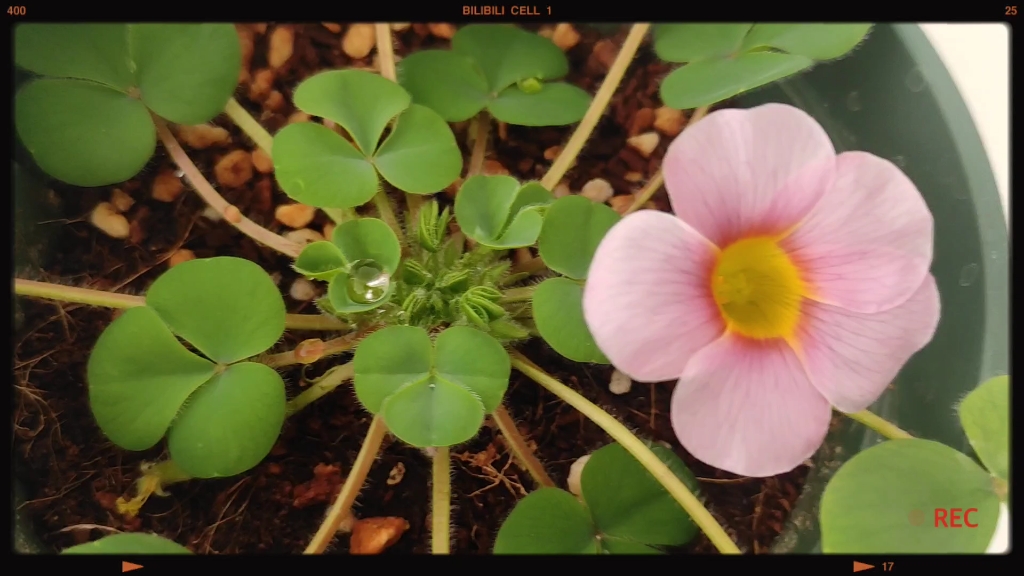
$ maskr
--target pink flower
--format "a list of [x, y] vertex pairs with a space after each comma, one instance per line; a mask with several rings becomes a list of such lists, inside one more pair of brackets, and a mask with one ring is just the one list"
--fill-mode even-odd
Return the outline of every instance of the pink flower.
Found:
[[836, 153], [826, 133], [809, 115], [789, 105], [767, 104], [752, 109], [716, 111], [683, 132], [669, 147], [664, 163], [665, 183], [675, 215], [645, 210], [627, 216], [610, 230], [597, 249], [586, 284], [583, 304], [586, 321], [596, 341], [615, 367], [638, 381], [651, 382], [678, 379], [672, 398], [672, 424], [681, 443], [691, 454], [712, 466], [745, 476], [764, 477], [792, 470], [814, 454], [828, 432], [832, 407], [849, 414], [872, 405], [910, 357], [932, 340], [941, 310], [935, 281], [929, 272], [933, 247], [933, 218], [915, 185], [892, 163], [865, 152]]

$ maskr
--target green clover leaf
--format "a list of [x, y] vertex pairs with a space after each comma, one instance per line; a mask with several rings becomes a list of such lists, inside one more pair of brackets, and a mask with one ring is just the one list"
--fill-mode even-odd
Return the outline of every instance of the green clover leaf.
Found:
[[25, 84], [15, 96], [15, 124], [17, 133], [41, 169], [58, 179], [77, 186], [94, 187], [129, 180], [145, 166], [156, 148], [156, 133], [150, 111], [174, 123], [199, 124], [210, 120], [222, 111], [236, 87], [242, 53], [232, 24], [22, 24], [15, 29], [15, 61], [18, 66], [42, 76]]
[[545, 279], [532, 293], [532, 303], [534, 323], [541, 337], [557, 352], [567, 358], [576, 362], [606, 364], [611, 363], [598, 347], [585, 321], [582, 302], [583, 288], [578, 282], [562, 277]]
[[461, 229], [468, 237], [488, 247], [499, 249], [508, 249], [532, 245], [540, 234], [543, 221], [543, 209], [554, 200], [553, 195], [536, 181], [521, 185], [514, 177], [501, 175], [475, 175], [465, 180], [456, 196], [454, 212]]
[[[659, 482], [621, 445], [613, 443], [592, 453], [581, 474], [581, 500], [558, 488], [543, 488], [531, 493], [519, 502], [499, 530], [494, 547], [494, 554], [660, 554], [662, 547], [684, 545], [699, 533], [696, 524]], [[695, 493], [699, 493], [699, 485], [694, 475], [672, 451], [662, 446], [649, 444], [653, 452]]]
[[673, 108], [684, 109], [707, 106], [805, 70], [817, 62], [837, 58], [850, 51], [863, 40], [872, 25], [868, 24], [665, 24], [654, 26], [654, 47], [658, 57], [667, 62], [687, 63], [664, 78], [660, 90], [662, 101]]
[[[821, 500], [820, 519], [822, 534], [822, 551], [827, 554], [872, 554], [895, 553], [918, 554], [980, 554], [986, 550], [996, 529], [1000, 503], [990, 475], [966, 455], [935, 441], [914, 438], [886, 441], [857, 454], [839, 469], [827, 486]], [[935, 520], [936, 510], [949, 512], [953, 509], [972, 511], [959, 521], [977, 524], [973, 529], [952, 529]]]
[[958, 408], [961, 424], [974, 451], [991, 474], [1003, 480], [1009, 480], [1009, 440], [1010, 436], [1009, 423], [1010, 416], [1009, 395], [1009, 376], [1000, 376], [988, 380], [980, 385], [963, 399]]
[[398, 64], [398, 80], [412, 96], [414, 102], [431, 108], [449, 122], [465, 121], [486, 108], [497, 120], [523, 126], [551, 126], [572, 124], [581, 120], [592, 98], [586, 92], [571, 84], [556, 82], [568, 73], [568, 61], [564, 53], [548, 39], [513, 26], [480, 24], [461, 27], [452, 40], [452, 50], [424, 50], [411, 55]]
[[[252, 468], [269, 453], [283, 426], [286, 399], [283, 381], [274, 369], [244, 360], [270, 348], [284, 333], [285, 307], [277, 287], [261, 267], [245, 259], [218, 257], [185, 262], [167, 271], [148, 289], [145, 306], [127, 310], [101, 334], [88, 361], [87, 376], [91, 409], [101, 429], [112, 442], [128, 450], [146, 450], [167, 434], [172, 459], [189, 475], [199, 478], [232, 476]], [[191, 343], [203, 356], [188, 350], [176, 337]]]
[[508, 356], [501, 344], [484, 332], [465, 326], [450, 327], [439, 334], [433, 343], [425, 329], [408, 326], [391, 326], [373, 333], [360, 344], [353, 360], [355, 393], [368, 412], [382, 416], [392, 433], [408, 444], [419, 447], [455, 445], [467, 441], [477, 434], [485, 416], [498, 407], [507, 388], [511, 368]]
[[[275, 176], [283, 191], [299, 202], [322, 208], [351, 208], [365, 203], [378, 192], [381, 177], [402, 191], [418, 194], [431, 194], [444, 188], [457, 178], [462, 168], [462, 155], [449, 126], [436, 112], [411, 102], [411, 97], [402, 87], [373, 73], [357, 70], [338, 70], [320, 73], [304, 80], [295, 91], [294, 100], [297, 107], [307, 113], [334, 121], [351, 136], [352, 142], [324, 126], [313, 123], [298, 123], [287, 126], [275, 135], [273, 144]], [[381, 137], [391, 121], [395, 123], [388, 137], [380, 144]]]
[[193, 554], [190, 550], [168, 539], [150, 533], [120, 533], [103, 537], [98, 540], [73, 546], [63, 550], [60, 554], [70, 554], [75, 555], [84, 554], [121, 555], [160, 554]]

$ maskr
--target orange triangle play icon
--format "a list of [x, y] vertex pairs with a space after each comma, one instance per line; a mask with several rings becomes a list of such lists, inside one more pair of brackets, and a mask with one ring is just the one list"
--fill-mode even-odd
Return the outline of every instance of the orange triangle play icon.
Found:
[[143, 566], [141, 565], [125, 561], [122, 561], [122, 573], [124, 573], [136, 570], [143, 568]]
[[862, 563], [854, 560], [853, 565], [853, 572], [858, 572], [872, 569], [876, 566], [864, 563]]

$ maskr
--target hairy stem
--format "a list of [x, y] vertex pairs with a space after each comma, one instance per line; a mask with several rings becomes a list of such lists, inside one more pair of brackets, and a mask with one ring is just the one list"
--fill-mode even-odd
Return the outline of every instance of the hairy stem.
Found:
[[358, 340], [367, 334], [363, 332], [349, 334], [341, 337], [329, 340], [325, 342], [318, 338], [305, 340], [292, 350], [266, 356], [258, 361], [272, 368], [279, 368], [296, 364], [311, 364], [325, 357], [344, 353], [352, 349]]
[[[102, 307], [120, 309], [126, 309], [145, 305], [144, 297], [91, 289], [82, 288], [15, 278], [15, 293], [22, 296]], [[296, 330], [343, 331], [351, 328], [345, 323], [333, 316], [308, 314], [287, 314], [285, 327]]]
[[311, 386], [292, 399], [288, 401], [286, 409], [286, 417], [290, 417], [318, 399], [331, 392], [343, 383], [351, 380], [354, 374], [354, 365], [350, 362], [331, 369], [320, 378]]
[[513, 367], [575, 408], [600, 427], [629, 452], [645, 467], [686, 511], [722, 554], [740, 554], [739, 549], [708, 511], [681, 480], [638, 438], [612, 416], [548, 374], [520, 353], [513, 350], [510, 354]]
[[650, 26], [648, 23], [638, 23], [633, 25], [618, 54], [582, 120], [562, 151], [543, 178], [541, 184], [550, 191], [554, 188], [573, 164], [598, 123], [629, 66]]
[[480, 112], [476, 118], [476, 131], [474, 137], [474, 142], [467, 172], [467, 178], [481, 173], [484, 164], [489, 136], [491, 121], [490, 115], [485, 110]]
[[383, 187], [382, 187], [373, 198], [373, 202], [378, 212], [380, 217], [394, 232], [400, 243], [403, 243], [404, 234], [391, 206], [390, 200], [387, 195]]
[[304, 553], [309, 555], [322, 554], [336, 534], [342, 521], [351, 514], [351, 508], [364, 483], [370, 468], [375, 459], [387, 431], [384, 423], [379, 415], [374, 417], [370, 425], [366, 436], [355, 461], [337, 497], [331, 507], [326, 517]]
[[555, 487], [556, 485], [528, 445], [525, 439], [520, 433], [514, 421], [503, 405], [499, 406], [491, 415], [492, 419], [498, 427], [506, 443], [519, 463], [531, 476], [539, 487]]
[[537, 286], [530, 285], [532, 286], [517, 287], [508, 289], [503, 292], [500, 302], [504, 303], [508, 303], [530, 301]]
[[269, 132], [257, 121], [232, 97], [225, 107], [224, 112], [240, 130], [244, 133], [260, 148], [269, 156], [271, 153], [273, 138]]
[[432, 554], [439, 555], [445, 555], [450, 554], [450, 528], [451, 484], [449, 447], [437, 447], [432, 464], [432, 503], [431, 518]]
[[[623, 216], [633, 212], [639, 209], [650, 200], [653, 196], [664, 184], [664, 173], [659, 169], [643, 188], [636, 194], [633, 203], [624, 211]], [[709, 109], [708, 105], [695, 110], [691, 116], [685, 128], [691, 126], [705, 116]]]
[[184, 173], [189, 183], [210, 207], [214, 208], [223, 218], [237, 229], [254, 240], [292, 258], [296, 258], [301, 250], [301, 246], [258, 225], [241, 214], [238, 208], [226, 201], [205, 178], [176, 140], [163, 119], [153, 116], [159, 138], [175, 163]]
[[890, 439], [905, 439], [912, 438], [913, 436], [886, 420], [866, 410], [855, 413], [843, 413], [848, 417], [874, 430], [881, 435]]

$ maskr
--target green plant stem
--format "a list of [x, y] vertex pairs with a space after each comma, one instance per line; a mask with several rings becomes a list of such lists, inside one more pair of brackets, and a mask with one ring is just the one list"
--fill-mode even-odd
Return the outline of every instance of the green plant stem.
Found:
[[383, 187], [382, 187], [373, 198], [373, 202], [381, 219], [393, 230], [400, 243], [404, 243], [404, 232], [397, 219], [391, 206], [390, 201]]
[[[641, 190], [635, 194], [633, 203], [623, 212], [623, 216], [631, 213], [639, 209], [650, 200], [653, 195], [664, 185], [664, 175], [660, 168]], [[687, 124], [684, 129], [694, 124], [703, 118], [707, 113], [710, 106], [705, 106], [697, 109], [693, 112]]]
[[530, 286], [511, 288], [504, 291], [500, 302], [504, 303], [508, 303], [530, 301], [537, 286]]
[[600, 427], [635, 457], [662, 485], [683, 508], [722, 554], [740, 554], [739, 549], [708, 511], [681, 480], [638, 438], [612, 416], [548, 374], [516, 350], [509, 352], [513, 367], [548, 390], [579, 411]]
[[848, 417], [874, 430], [881, 435], [890, 439], [904, 439], [913, 438], [913, 436], [893, 424], [878, 416], [866, 410], [855, 413], [843, 413]]
[[273, 138], [269, 132], [260, 124], [232, 97], [225, 107], [224, 112], [240, 130], [244, 133], [260, 148], [270, 157], [271, 151]]
[[555, 487], [556, 485], [528, 445], [525, 439], [520, 433], [513, 419], [504, 406], [500, 406], [492, 413], [491, 418], [498, 427], [507, 445], [519, 463], [531, 476], [539, 487]]
[[323, 376], [316, 380], [314, 384], [287, 402], [286, 417], [290, 417], [318, 399], [331, 392], [343, 383], [351, 380], [354, 374], [353, 364], [350, 362], [331, 369]]
[[322, 211], [336, 224], [340, 224], [346, 221], [357, 219], [358, 215], [353, 209], [321, 208]]
[[183, 171], [189, 183], [208, 205], [213, 208], [231, 225], [254, 240], [292, 258], [297, 258], [302, 247], [297, 243], [287, 239], [264, 228], [242, 215], [238, 208], [228, 202], [217, 192], [194, 164], [172, 134], [164, 120], [154, 114], [152, 118], [156, 126], [158, 136], [175, 164]]
[[448, 447], [437, 447], [432, 464], [432, 504], [431, 517], [432, 555], [445, 555], [450, 554], [450, 509], [451, 493], [450, 456]]
[[476, 127], [476, 131], [474, 135], [474, 140], [467, 172], [467, 178], [481, 173], [482, 171], [485, 159], [490, 130], [491, 118], [487, 111], [483, 110], [475, 117]]
[[633, 25], [618, 54], [579, 125], [542, 180], [540, 184], [552, 191], [573, 164], [598, 123], [629, 66], [650, 26], [648, 23], [638, 23]]
[[[381, 76], [393, 82], [397, 82], [397, 72], [394, 51], [392, 32], [389, 23], [374, 23], [376, 42], [377, 58]], [[388, 212], [391, 216], [389, 220], [381, 208], [379, 201], [375, 198], [375, 203], [381, 212], [381, 216], [395, 231], [399, 239], [403, 238], [402, 231], [388, 203]], [[416, 214], [423, 200], [419, 195], [405, 192], [404, 195], [409, 213]], [[384, 193], [380, 191], [379, 195]]]
[[331, 507], [324, 521], [303, 553], [309, 555], [322, 554], [336, 534], [342, 521], [351, 514], [351, 508], [364, 483], [370, 468], [375, 460], [387, 430], [383, 421], [379, 415], [373, 418], [356, 459], [337, 497]]
[[[36, 281], [23, 279], [15, 279], [15, 293], [22, 296], [102, 307], [120, 309], [126, 309], [145, 305], [144, 297]], [[332, 316], [307, 314], [287, 314], [285, 327], [296, 330], [343, 331], [350, 329], [349, 325]]]
[[271, 354], [258, 361], [272, 368], [279, 368], [296, 364], [311, 364], [325, 357], [341, 354], [351, 350], [360, 337], [366, 335], [363, 333], [355, 333], [329, 340], [325, 342], [319, 339], [312, 339], [301, 342], [295, 349], [275, 354]]

